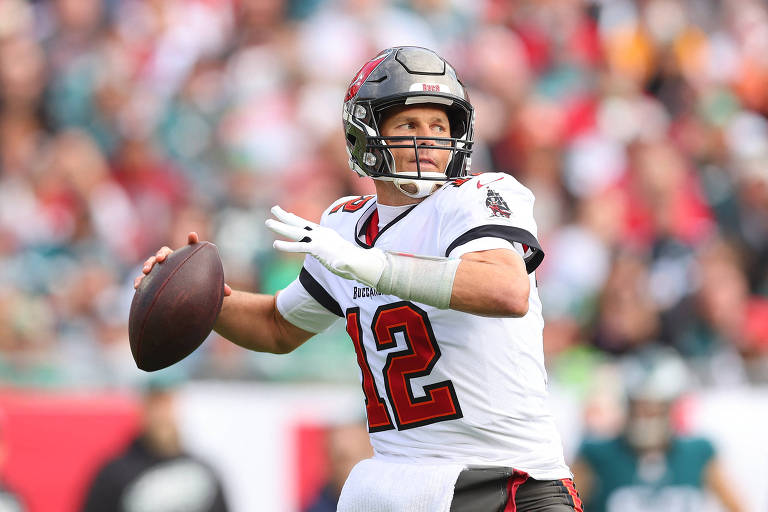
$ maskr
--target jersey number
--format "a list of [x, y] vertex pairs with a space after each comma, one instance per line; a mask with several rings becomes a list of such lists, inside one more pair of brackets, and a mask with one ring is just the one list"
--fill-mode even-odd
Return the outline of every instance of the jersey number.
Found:
[[[371, 326], [372, 333], [378, 351], [394, 348], [397, 344], [395, 333], [402, 333], [407, 348], [389, 353], [385, 364], [382, 370], [387, 398], [398, 430], [404, 430], [447, 420], [461, 418], [462, 414], [452, 382], [447, 380], [424, 386], [424, 396], [414, 397], [411, 387], [411, 379], [429, 375], [441, 354], [427, 315], [424, 311], [409, 302], [404, 301], [381, 306], [376, 310]], [[363, 336], [359, 313], [360, 308], [349, 308], [346, 314], [347, 330], [353, 342], [362, 374], [362, 384], [370, 433], [395, 428], [388, 409], [377, 388], [362, 341]]]
[[357, 211], [365, 205], [369, 201], [375, 196], [370, 195], [368, 196], [361, 196], [357, 198], [341, 203], [335, 206], [330, 210], [329, 214], [335, 213], [341, 209], [344, 212], [353, 212]]

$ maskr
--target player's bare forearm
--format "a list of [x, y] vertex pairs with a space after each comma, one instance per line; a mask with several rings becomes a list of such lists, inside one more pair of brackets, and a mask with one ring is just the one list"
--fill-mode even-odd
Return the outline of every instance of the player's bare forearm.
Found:
[[451, 296], [450, 307], [455, 310], [486, 316], [513, 317], [522, 317], [527, 313], [530, 288], [530, 283], [523, 259], [511, 250], [503, 249], [495, 249], [464, 254], [456, 272]]
[[705, 470], [705, 478], [707, 486], [712, 493], [716, 495], [725, 509], [730, 512], [744, 512], [746, 509], [739, 496], [728, 477], [725, 469], [716, 457], [710, 461]]
[[232, 294], [224, 299], [222, 309], [213, 328], [221, 335], [232, 342], [247, 349], [260, 352], [283, 353], [290, 352], [312, 337], [314, 333], [298, 328], [284, 319], [277, 310], [275, 303], [275, 296], [237, 291], [232, 291]]

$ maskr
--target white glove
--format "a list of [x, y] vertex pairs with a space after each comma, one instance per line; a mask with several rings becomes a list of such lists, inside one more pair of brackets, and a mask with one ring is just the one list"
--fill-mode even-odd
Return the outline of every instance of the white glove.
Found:
[[276, 240], [273, 244], [274, 249], [286, 252], [310, 254], [329, 270], [335, 274], [347, 279], [356, 280], [372, 287], [376, 286], [387, 264], [387, 259], [384, 252], [378, 248], [364, 249], [344, 239], [334, 230], [319, 225], [287, 212], [275, 205], [270, 212], [279, 220], [267, 219], [265, 223], [270, 230], [293, 241]]

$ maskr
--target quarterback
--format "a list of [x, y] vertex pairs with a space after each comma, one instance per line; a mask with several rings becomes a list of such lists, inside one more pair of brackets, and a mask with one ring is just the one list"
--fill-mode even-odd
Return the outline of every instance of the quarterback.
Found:
[[[343, 103], [343, 127], [352, 171], [374, 180], [376, 195], [341, 198], [327, 207], [318, 225], [274, 206], [267, 226], [283, 239], [273, 242], [277, 250], [308, 254], [298, 278], [275, 297], [229, 290], [215, 328], [222, 336], [250, 350], [287, 353], [339, 320], [343, 321], [356, 352], [374, 457], [358, 463], [346, 481], [338, 506], [338, 511], [468, 512], [532, 510], [558, 512], [583, 510], [563, 457], [561, 441], [545, 405], [546, 381], [542, 344], [543, 322], [534, 271], [545, 256], [537, 240], [532, 193], [508, 174], [496, 173], [468, 174], [473, 142], [473, 107], [452, 66], [434, 52], [417, 46], [385, 49], [361, 68], [350, 85]], [[144, 273], [171, 252], [166, 246], [144, 264]]]

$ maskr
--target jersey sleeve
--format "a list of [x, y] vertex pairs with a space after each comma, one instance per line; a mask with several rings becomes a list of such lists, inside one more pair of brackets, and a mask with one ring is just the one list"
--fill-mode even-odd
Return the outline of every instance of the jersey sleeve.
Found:
[[445, 257], [458, 257], [468, 252], [502, 248], [513, 249], [523, 257], [528, 273], [534, 272], [543, 259], [544, 253], [537, 238], [537, 228], [533, 214], [534, 196], [529, 190], [512, 177], [501, 173], [486, 173], [464, 183], [443, 197], [444, 204], [441, 225], [441, 244], [445, 246]]
[[[318, 333], [328, 329], [337, 320], [344, 317], [344, 312], [330, 291], [330, 287], [326, 281], [328, 272], [312, 255], [306, 255], [299, 277], [277, 295], [277, 307], [282, 316], [288, 321], [298, 327], [311, 332]], [[334, 201], [322, 214], [319, 224], [336, 230], [333, 219], [340, 217], [332, 215], [341, 210], [355, 212], [371, 200], [374, 196], [347, 196]]]
[[277, 295], [276, 304], [278, 310], [285, 320], [296, 326], [309, 332], [318, 333], [325, 331], [342, 315], [338, 303], [328, 295], [306, 269], [303, 267], [298, 277]]

